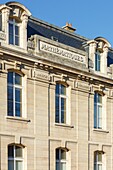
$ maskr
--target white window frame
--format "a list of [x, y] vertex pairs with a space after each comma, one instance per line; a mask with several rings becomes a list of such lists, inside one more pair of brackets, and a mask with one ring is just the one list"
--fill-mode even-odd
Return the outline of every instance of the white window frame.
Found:
[[[59, 88], [59, 95], [58, 93], [57, 95], [55, 91], [55, 96], [56, 97], [58, 97], [59, 103], [59, 118], [58, 122], [56, 120], [56, 108], [55, 111], [55, 121], [56, 123], [62, 123], [60, 124], [64, 123], [62, 124], [68, 124], [69, 122], [69, 108], [68, 110], [69, 106], [69, 102], [68, 87], [67, 86], [61, 83], [56, 83], [56, 87], [58, 84]], [[61, 117], [61, 99], [65, 99], [66, 100], [65, 105], [66, 103], [66, 109], [65, 114], [67, 115], [64, 116], [66, 120], [65, 119], [63, 123]], [[66, 95], [62, 94], [61, 93], [61, 86], [64, 86], [66, 91]], [[55, 102], [56, 102], [56, 98], [55, 98]]]
[[[61, 159], [61, 151], [63, 150], [65, 152], [66, 156], [66, 158], [67, 158], [67, 152], [65, 150], [59, 148], [60, 149], [56, 148], [58, 149], [55, 149], [59, 151], [59, 159], [60, 160], [56, 159], [56, 167], [57, 165], [58, 164], [60, 169], [57, 170], [63, 170], [65, 170], [63, 169], [62, 168], [62, 164], [65, 164], [65, 167], [67, 167], [67, 160], [68, 159]], [[56, 170], [58, 169], [56, 168]], [[65, 169], [66, 170], [68, 168]]]
[[[16, 45], [16, 46], [20, 46], [20, 24], [15, 21], [17, 20], [13, 18], [11, 19], [13, 20], [9, 19], [9, 25], [10, 23], [13, 27], [13, 43], [10, 43], [10, 29], [9, 32], [9, 39], [8, 37], [9, 41], [9, 44]], [[19, 31], [18, 36], [15, 34], [15, 27], [17, 26]], [[19, 43], [17, 45], [15, 42], [15, 37], [18, 37]]]
[[[11, 73], [13, 74], [13, 84], [10, 84], [8, 81], [7, 84], [8, 82], [7, 87], [8, 90], [8, 87], [12, 87], [13, 89], [13, 111], [12, 116], [17, 117], [23, 117], [23, 93], [24, 89], [23, 84], [23, 76], [20, 74], [14, 71], [9, 71], [8, 73], [12, 72]], [[21, 103], [20, 101], [21, 105], [21, 111], [20, 116], [16, 116], [15, 109], [15, 102], [16, 104], [15, 97], [15, 90], [16, 88], [21, 89], [21, 96], [22, 94], [21, 99]], [[17, 85], [14, 83], [15, 79], [15, 73], [21, 76], [22, 82], [22, 84], [21, 85]], [[8, 114], [8, 100], [7, 102], [7, 116], [11, 116], [9, 115]], [[9, 95], [7, 90], [7, 97]]]
[[[16, 145], [10, 145], [13, 147], [13, 151], [14, 157], [9, 157], [8, 155], [8, 163], [10, 161], [14, 161], [14, 170], [16, 170], [16, 162], [18, 161], [22, 162], [22, 169], [21, 170], [25, 169], [24, 168], [24, 160], [23, 155], [24, 155], [23, 151], [23, 147], [19, 146], [22, 150], [22, 157], [16, 157]], [[8, 170], [10, 170], [9, 167]], [[8, 147], [10, 146], [9, 144]], [[9, 166], [9, 163], [8, 164]]]

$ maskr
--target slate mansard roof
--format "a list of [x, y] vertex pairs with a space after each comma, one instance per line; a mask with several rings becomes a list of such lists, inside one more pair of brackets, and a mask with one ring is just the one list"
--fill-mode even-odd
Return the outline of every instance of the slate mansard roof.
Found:
[[29, 18], [27, 30], [28, 32], [28, 38], [32, 35], [36, 34], [44, 37], [49, 39], [53, 39], [51, 38], [54, 37], [59, 40], [57, 41], [59, 42], [66, 45], [79, 49], [84, 51], [83, 44], [83, 43], [89, 39], [86, 38], [81, 36], [66, 30], [62, 28], [60, 28], [56, 26], [52, 25], [48, 23], [33, 17], [34, 16], [30, 16]]

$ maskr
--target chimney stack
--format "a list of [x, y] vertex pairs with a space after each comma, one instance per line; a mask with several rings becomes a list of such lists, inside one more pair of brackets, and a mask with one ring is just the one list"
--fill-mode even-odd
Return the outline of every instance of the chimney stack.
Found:
[[75, 32], [76, 30], [76, 28], [73, 28], [71, 23], [66, 22], [66, 25], [62, 27], [62, 28], [71, 32]]

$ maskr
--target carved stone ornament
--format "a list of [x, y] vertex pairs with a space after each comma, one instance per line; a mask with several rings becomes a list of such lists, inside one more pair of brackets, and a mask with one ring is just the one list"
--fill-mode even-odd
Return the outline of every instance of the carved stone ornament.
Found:
[[5, 40], [6, 40], [6, 34], [2, 32], [0, 32], [0, 39]]

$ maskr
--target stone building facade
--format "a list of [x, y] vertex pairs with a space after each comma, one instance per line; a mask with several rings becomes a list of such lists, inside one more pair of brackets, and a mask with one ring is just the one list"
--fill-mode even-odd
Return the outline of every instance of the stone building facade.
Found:
[[104, 37], [98, 37], [92, 40], [86, 38], [75, 33], [75, 29], [68, 22], [62, 29], [33, 17], [28, 9], [20, 3], [14, 2], [9, 2], [0, 6], [0, 97], [0, 169], [3, 170], [86, 170], [113, 170], [113, 82], [113, 50], [109, 42]]

